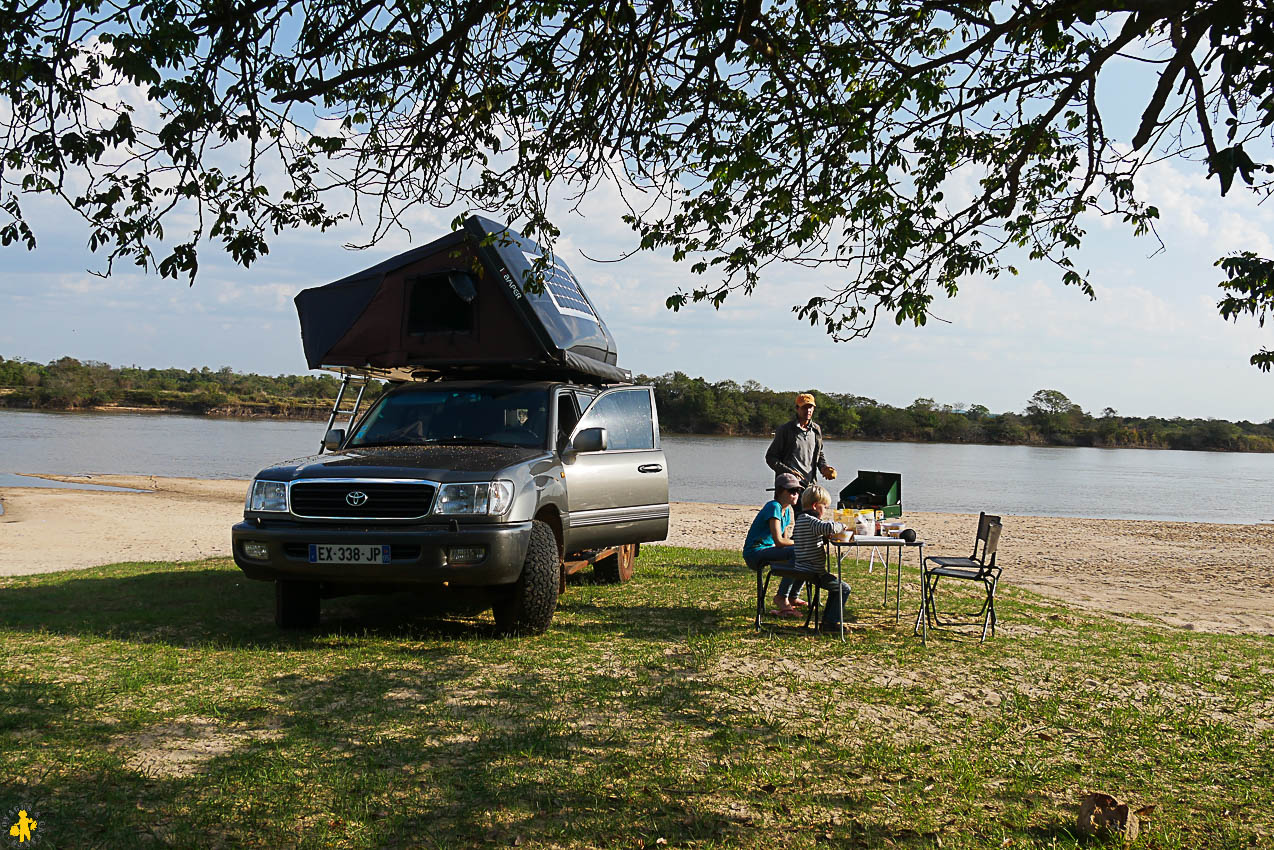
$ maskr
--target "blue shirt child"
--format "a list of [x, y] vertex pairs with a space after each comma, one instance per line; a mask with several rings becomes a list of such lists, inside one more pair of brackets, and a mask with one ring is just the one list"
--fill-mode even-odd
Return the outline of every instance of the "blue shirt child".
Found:
[[794, 520], [792, 508], [788, 506], [782, 506], [777, 500], [771, 500], [762, 507], [752, 522], [746, 537], [743, 549], [745, 555], [760, 549], [773, 547], [778, 545], [771, 534], [770, 519], [780, 519], [780, 530], [785, 533], [791, 528]]

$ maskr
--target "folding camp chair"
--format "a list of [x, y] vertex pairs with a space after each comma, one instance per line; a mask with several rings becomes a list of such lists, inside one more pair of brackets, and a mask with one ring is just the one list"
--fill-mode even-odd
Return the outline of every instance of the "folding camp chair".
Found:
[[985, 641], [988, 631], [994, 636], [997, 618], [994, 606], [996, 589], [1002, 569], [996, 565], [996, 553], [1002, 527], [999, 516], [986, 515], [983, 511], [980, 515], [973, 551], [971, 557], [926, 556], [921, 563], [922, 603], [917, 616], [915, 632], [924, 631], [923, 639], [927, 641], [928, 624], [948, 626], [961, 623], [942, 620], [938, 617], [935, 592], [940, 579], [945, 578], [981, 582], [985, 591], [985, 599], [980, 610], [968, 622], [976, 623], [981, 618], [983, 627], [980, 641]]
[[817, 629], [819, 623], [820, 595], [820, 588], [810, 580], [810, 571], [796, 569], [783, 563], [763, 564], [760, 569], [756, 570], [757, 588], [755, 626], [758, 631], [762, 628], [762, 622], [765, 611], [771, 577], [799, 579], [803, 581], [808, 603], [805, 619], [801, 628], [808, 628], [812, 622]]

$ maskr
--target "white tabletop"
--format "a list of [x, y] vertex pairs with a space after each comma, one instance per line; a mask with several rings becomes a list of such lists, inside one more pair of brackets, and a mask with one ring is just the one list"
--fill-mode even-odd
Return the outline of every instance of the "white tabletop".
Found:
[[852, 540], [841, 540], [834, 537], [829, 538], [831, 543], [840, 546], [894, 546], [919, 545], [924, 541], [918, 540], [910, 543], [899, 537], [867, 535], [856, 535]]

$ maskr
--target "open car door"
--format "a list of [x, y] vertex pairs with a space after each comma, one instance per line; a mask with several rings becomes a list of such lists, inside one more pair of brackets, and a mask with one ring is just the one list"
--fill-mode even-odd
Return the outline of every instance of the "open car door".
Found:
[[569, 457], [564, 467], [568, 482], [569, 518], [569, 547], [574, 550], [665, 540], [669, 525], [668, 478], [666, 461], [662, 449], [652, 387], [622, 387], [604, 391], [587, 407], [571, 435], [571, 440], [589, 429], [605, 429], [605, 446], [585, 451], [566, 450]]

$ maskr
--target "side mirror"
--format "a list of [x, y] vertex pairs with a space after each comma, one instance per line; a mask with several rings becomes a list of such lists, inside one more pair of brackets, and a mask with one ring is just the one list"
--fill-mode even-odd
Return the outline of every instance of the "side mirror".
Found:
[[336, 451], [345, 440], [346, 433], [344, 429], [338, 428], [328, 429], [323, 439], [322, 444], [323, 451]]
[[607, 447], [607, 430], [601, 427], [585, 428], [576, 434], [572, 442], [572, 448], [579, 453], [605, 451]]

